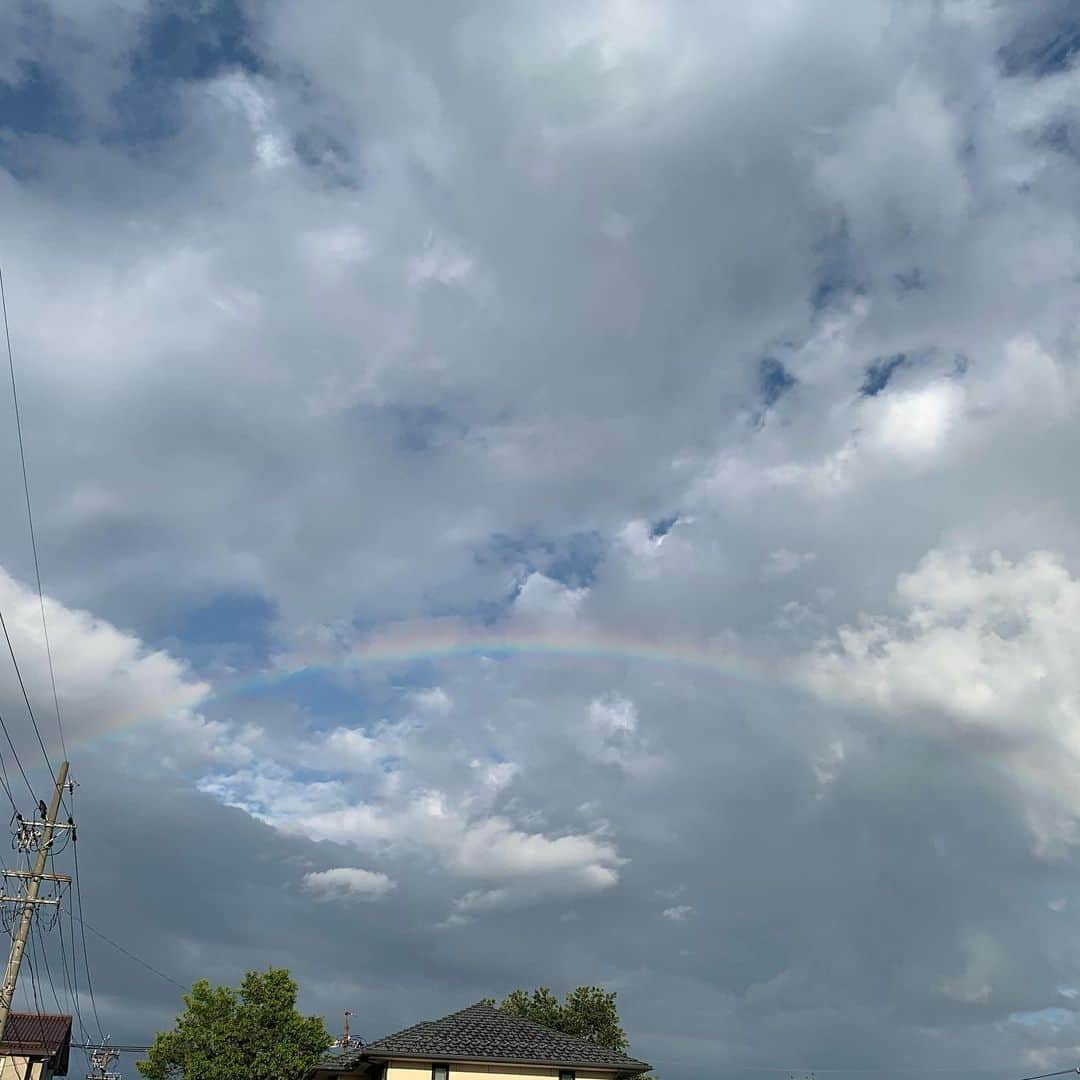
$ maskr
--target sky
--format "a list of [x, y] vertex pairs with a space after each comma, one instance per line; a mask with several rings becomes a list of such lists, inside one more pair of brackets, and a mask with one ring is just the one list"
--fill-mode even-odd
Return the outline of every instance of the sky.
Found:
[[[479, 2], [16, 0], [0, 7], [0, 249], [53, 664], [77, 803], [83, 900], [88, 940], [95, 1001], [79, 994], [86, 1028], [144, 1044], [180, 1010], [178, 982], [237, 983], [246, 970], [282, 964], [299, 980], [301, 1007], [371, 1038], [524, 986], [613, 988], [634, 1051], [666, 1080], [804, 1072], [1014, 1079], [1080, 1062], [1080, 425], [1080, 12], [1067, 0], [767, 0]], [[50, 757], [60, 760], [11, 398], [0, 399], [0, 603]], [[38, 795], [50, 784], [8, 656], [0, 666], [0, 707]]]

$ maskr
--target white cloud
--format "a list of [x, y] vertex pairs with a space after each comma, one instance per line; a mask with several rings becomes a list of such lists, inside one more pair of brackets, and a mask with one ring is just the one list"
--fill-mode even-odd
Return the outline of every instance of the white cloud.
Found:
[[383, 898], [396, 887], [396, 883], [385, 874], [354, 867], [338, 867], [322, 871], [306, 873], [303, 879], [305, 887], [321, 900], [377, 900]]
[[678, 905], [667, 908], [662, 911], [662, 916], [670, 921], [679, 922], [685, 922], [694, 911], [692, 905]]
[[422, 253], [410, 259], [408, 273], [410, 282], [415, 286], [430, 282], [436, 282], [443, 285], [459, 285], [466, 284], [474, 273], [474, 264], [472, 259], [458, 249], [456, 245], [429, 235], [425, 243]]
[[614, 695], [592, 701], [589, 706], [589, 720], [592, 726], [605, 737], [634, 734], [637, 730], [638, 720], [636, 707], [631, 700]]
[[989, 1001], [994, 991], [994, 981], [1006, 959], [1002, 948], [994, 939], [985, 934], [971, 934], [963, 944], [965, 959], [964, 969], [957, 976], [945, 980], [940, 988], [946, 997], [970, 1005]]
[[1053, 553], [1037, 552], [1014, 564], [995, 552], [981, 565], [967, 554], [936, 551], [926, 556], [914, 572], [899, 577], [896, 597], [907, 613], [898, 617], [866, 616], [856, 625], [842, 627], [832, 644], [806, 662], [805, 675], [818, 692], [872, 705], [896, 714], [930, 709], [965, 724], [1031, 734], [1045, 731], [1071, 739], [1080, 713], [1080, 680], [1070, 659], [1080, 641], [1080, 584]]
[[586, 722], [578, 732], [578, 741], [585, 753], [598, 762], [615, 766], [628, 774], [641, 777], [657, 772], [663, 765], [662, 757], [650, 750], [648, 740], [639, 731], [638, 709], [633, 701], [616, 693], [610, 693], [589, 702]]
[[449, 715], [453, 709], [453, 701], [443, 688], [437, 686], [413, 692], [412, 699], [419, 711], [440, 716]]
[[955, 415], [961, 405], [963, 395], [956, 383], [939, 382], [914, 391], [889, 394], [875, 399], [866, 407], [874, 422], [873, 435], [883, 454], [895, 454], [912, 460], [931, 455], [943, 447]]
[[470, 764], [471, 768], [477, 772], [486, 787], [496, 791], [500, 790], [509, 785], [520, 770], [516, 763], [508, 761], [483, 761], [475, 758]]
[[529, 622], [559, 623], [572, 622], [577, 618], [583, 602], [588, 593], [586, 588], [571, 588], [538, 572], [532, 572], [526, 578], [519, 590], [513, 605], [513, 617]]
[[[45, 608], [62, 712], [69, 739], [75, 743], [100, 736], [108, 731], [145, 727], [156, 732], [170, 728], [178, 739], [189, 735], [196, 743], [205, 739], [214, 750], [220, 752], [223, 729], [195, 712], [209, 697], [211, 686], [197, 679], [182, 661], [165, 652], [148, 648], [137, 636], [122, 631], [86, 611], [71, 609], [46, 595]], [[55, 721], [49, 722], [50, 679], [37, 594], [0, 569], [0, 606], [45, 739], [56, 742]], [[255, 732], [249, 728], [239, 738], [249, 742]]]
[[[960, 552], [932, 551], [912, 573], [900, 576], [895, 593], [904, 613], [896, 616], [863, 616], [857, 624], [845, 626], [802, 663], [801, 676], [821, 696], [862, 706], [952, 739], [966, 738], [1008, 764], [1016, 777], [1039, 795], [1029, 812], [1042, 851], [1075, 842], [1080, 793], [1075, 777], [1080, 761], [1080, 677], [1074, 660], [1080, 647], [1080, 585], [1057, 555], [1037, 551], [1014, 563], [995, 552], [982, 561]], [[1042, 803], [1046, 798], [1063, 805], [1056, 812]]]
[[795, 573], [802, 568], [812, 563], [816, 557], [815, 552], [796, 552], [781, 548], [770, 553], [768, 558], [762, 569], [762, 575], [767, 578], [785, 576]]
[[963, 132], [958, 118], [937, 89], [914, 73], [900, 82], [890, 100], [856, 113], [846, 126], [836, 133], [837, 147], [818, 161], [818, 178], [824, 190], [840, 200], [863, 242], [891, 242], [898, 231], [906, 229], [952, 231], [962, 226], [971, 203], [971, 192], [961, 161]]
[[208, 85], [207, 92], [230, 107], [239, 111], [246, 118], [251, 130], [255, 155], [260, 167], [269, 170], [277, 169], [289, 163], [292, 156], [283, 133], [273, 116], [273, 104], [268, 92], [260, 88], [257, 80], [242, 72], [233, 72], [218, 79]]
[[[419, 854], [436, 860], [443, 870], [463, 880], [526, 890], [532, 896], [591, 893], [608, 889], [617, 884], [623, 860], [612, 843], [598, 835], [569, 832], [553, 835], [522, 829], [503, 816], [478, 812], [470, 816], [460, 803], [452, 804], [443, 792], [388, 784], [371, 792], [372, 802], [353, 802], [345, 785], [335, 780], [307, 782], [294, 779], [286, 768], [265, 765], [207, 777], [200, 785], [203, 790], [290, 834], [354, 845], [361, 850]], [[476, 796], [489, 796], [499, 789], [484, 777]]]

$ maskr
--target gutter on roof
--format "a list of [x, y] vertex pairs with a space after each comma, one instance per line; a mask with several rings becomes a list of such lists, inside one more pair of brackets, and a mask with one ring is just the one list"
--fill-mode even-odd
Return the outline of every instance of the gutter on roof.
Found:
[[629, 1075], [651, 1071], [652, 1065], [631, 1059], [616, 1063], [604, 1063], [574, 1059], [503, 1056], [481, 1058], [474, 1055], [458, 1055], [445, 1053], [376, 1051], [364, 1053], [365, 1058], [373, 1062], [386, 1063], [396, 1060], [451, 1062], [482, 1065], [498, 1063], [544, 1067], [555, 1067], [614, 1072], [618, 1074]]

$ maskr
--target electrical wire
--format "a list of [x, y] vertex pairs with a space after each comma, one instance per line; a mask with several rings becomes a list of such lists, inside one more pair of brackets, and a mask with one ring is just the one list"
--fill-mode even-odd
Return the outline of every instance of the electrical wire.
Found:
[[[34, 1013], [37, 1018], [42, 1046], [47, 1043], [43, 1014], [39, 998], [34, 963], [30, 956], [25, 956], [30, 976], [34, 1008]], [[36, 948], [32, 934], [30, 940], [32, 954], [36, 959]]]
[[[804, 1077], [811, 1078], [821, 1075], [919, 1075], [964, 1076], [974, 1074], [982, 1074], [1003, 1077], [1009, 1076], [1011, 1071], [1008, 1067], [966, 1066], [885, 1066], [877, 1065], [865, 1067], [800, 1067], [773, 1065], [746, 1065], [718, 1066], [709, 1065], [709, 1071], [718, 1075], [749, 1073], [783, 1074], [789, 1078]], [[1023, 1080], [1044, 1080], [1048, 1078], [1080, 1073], [1080, 1067], [1028, 1078]], [[700, 1067], [700, 1062], [678, 1059], [665, 1062], [666, 1066]]]
[[[75, 949], [75, 926], [74, 905], [69, 902], [68, 907], [71, 948], [71, 972], [74, 986], [73, 999], [77, 1004], [80, 1000], [78, 976], [78, 966]], [[79, 1020], [84, 1038], [87, 1038], [87, 1031], [82, 1019], [81, 1012], [79, 1012]], [[78, 1004], [75, 1005], [78, 1013]]]
[[[12, 752], [17, 766], [30, 794], [31, 798], [36, 807], [38, 801], [37, 797], [27, 775], [6, 723], [0, 714], [0, 727]], [[7, 794], [12, 803], [13, 809], [18, 812], [17, 807], [10, 793], [10, 789], [6, 787]], [[5, 779], [7, 774], [5, 765], [4, 771]]]
[[91, 925], [85, 922], [80, 918], [79, 920], [83, 927], [129, 958], [164, 980], [177, 987], [182, 991], [187, 992], [189, 988], [150, 964], [101, 932]]
[[[38, 919], [34, 916], [31, 927], [31, 945], [35, 963], [37, 962], [37, 945], [40, 945], [42, 960], [48, 983], [58, 1014], [62, 1014], [64, 1011], [61, 1005], [49, 963], [42, 930]], [[37, 944], [35, 944], [34, 935], [35, 931], [37, 936]]]
[[0, 623], [23, 697], [42, 753], [55, 785], [57, 781], [57, 777], [40, 731], [28, 694], [2, 611], [0, 609]]
[[[70, 1007], [66, 1009], [61, 1005], [49, 965], [48, 956], [43, 933], [37, 919], [34, 919], [34, 927], [37, 931], [40, 943], [44, 966], [57, 1010], [58, 1015], [71, 1016], [73, 1011]], [[37, 953], [33, 937], [31, 937], [31, 943], [35, 964], [37, 959]], [[57, 922], [62, 938], [63, 924], [62, 919], [57, 918]], [[41, 1033], [42, 1037], [42, 1042], [45, 1043], [44, 1025], [42, 1021]], [[81, 1036], [85, 1041], [87, 1037], [84, 1029]], [[67, 979], [66, 961], [64, 972], [66, 983]], [[78, 1008], [76, 1002], [74, 1012], [78, 1015]], [[80, 1028], [82, 1025], [81, 1016], [78, 1016]], [[63, 960], [63, 944], [62, 946], [62, 962]]]
[[[153, 1047], [147, 1046], [125, 1045], [117, 1045], [109, 1043], [109, 1049], [123, 1053], [146, 1053]], [[71, 1046], [75, 1048], [87, 1050], [99, 1049], [99, 1045], [85, 1041], [81, 1043], [72, 1042]]]
[[78, 841], [73, 841], [72, 845], [74, 869], [74, 878], [78, 918], [81, 929], [81, 944], [88, 990], [95, 1022], [100, 1039], [104, 1040], [103, 1028], [98, 1013], [89, 962], [86, 940], [78, 856]]
[[[73, 990], [71, 979], [72, 973], [68, 965], [67, 949], [64, 934], [64, 925], [61, 917], [59, 921], [59, 934], [61, 954], [61, 959], [68, 996], [72, 1004], [72, 1010], [77, 1020], [82, 1038], [87, 1041], [88, 1035], [81, 1012], [81, 1006], [78, 995], [77, 990]], [[72, 956], [72, 964], [74, 964], [74, 956]]]
[[[13, 811], [13, 821], [15, 816], [19, 812], [10, 787], [10, 779], [6, 762], [0, 753], [0, 786], [11, 804]], [[0, 717], [0, 725], [3, 725], [2, 717]], [[6, 735], [6, 725], [4, 729]]]
[[[57, 921], [60, 945], [61, 961], [67, 997], [71, 1003], [71, 1009], [77, 1020], [83, 1040], [89, 1039], [82, 1016], [80, 1004], [77, 993], [73, 991], [68, 961], [62, 913], [57, 913], [61, 915]], [[50, 865], [53, 873], [56, 872], [55, 859], [50, 851]], [[68, 907], [70, 907], [70, 890]], [[72, 962], [74, 962], [74, 952], [73, 950]]]
[[59, 736], [63, 757], [67, 757], [66, 744], [55, 678], [54, 668], [44, 603], [39, 560], [31, 503], [30, 489], [18, 398], [12, 348], [2, 271], [0, 267], [0, 303], [2, 307], [12, 393], [28, 523], [43, 632]]

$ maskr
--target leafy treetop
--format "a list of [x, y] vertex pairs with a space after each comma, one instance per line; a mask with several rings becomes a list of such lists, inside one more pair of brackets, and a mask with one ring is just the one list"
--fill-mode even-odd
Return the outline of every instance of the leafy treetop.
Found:
[[[540, 987], [531, 992], [521, 989], [514, 990], [498, 1004], [499, 1008], [511, 1014], [566, 1034], [585, 1039], [599, 1046], [624, 1053], [628, 1051], [629, 1043], [627, 1035], [620, 1022], [616, 1004], [617, 992], [610, 992], [596, 986], [580, 986], [568, 992], [561, 1002], [548, 987]], [[495, 999], [485, 999], [489, 1005], [496, 1005]]]
[[184, 997], [185, 1010], [171, 1031], [158, 1033], [146, 1059], [137, 1063], [138, 1071], [149, 1080], [236, 1080], [237, 1076], [253, 1080], [299, 1080], [333, 1042], [320, 1017], [304, 1017], [296, 1009], [297, 985], [286, 969], [272, 969], [262, 972], [248, 972], [238, 990], [225, 986], [213, 988], [207, 980], [199, 980]]

